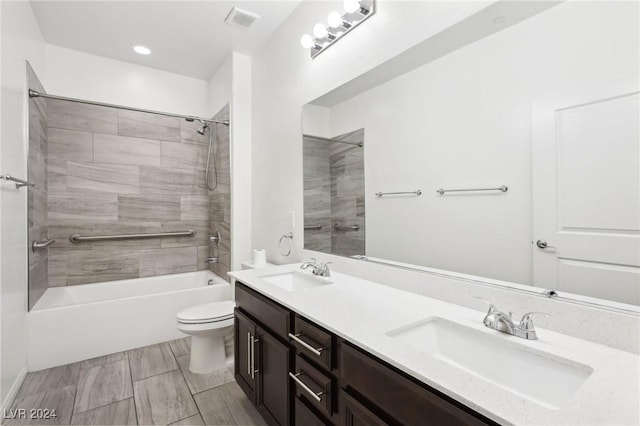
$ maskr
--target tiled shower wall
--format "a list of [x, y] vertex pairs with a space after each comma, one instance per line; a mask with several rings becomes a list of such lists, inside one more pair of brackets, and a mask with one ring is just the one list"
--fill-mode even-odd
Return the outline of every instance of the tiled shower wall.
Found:
[[[48, 271], [48, 259], [49, 249], [40, 249], [35, 252], [31, 251], [31, 242], [36, 241], [45, 241], [49, 232], [47, 221], [47, 109], [45, 100], [41, 98], [29, 98], [29, 145], [28, 174], [27, 181], [36, 184], [32, 187], [21, 189], [28, 192], [28, 257], [29, 263], [28, 286], [28, 303], [30, 310], [48, 287], [47, 279]], [[42, 85], [29, 64], [27, 62], [27, 79], [28, 87], [40, 92], [44, 92]]]
[[[363, 148], [356, 145], [336, 143], [330, 143], [331, 203], [331, 223], [349, 227], [356, 225], [358, 230], [345, 229], [341, 230], [331, 229], [331, 253], [338, 255], [365, 255], [365, 214], [364, 155]], [[360, 129], [334, 138], [343, 141], [358, 143], [364, 143], [364, 129]]]
[[[222, 125], [213, 125], [214, 151], [211, 161], [215, 161], [215, 170], [210, 166], [209, 187], [216, 189], [209, 191], [209, 218], [210, 234], [220, 233], [221, 239], [219, 245], [211, 244], [210, 256], [218, 258], [218, 263], [210, 265], [210, 270], [223, 278], [228, 279], [227, 273], [230, 269], [230, 207], [231, 203], [230, 194], [230, 134], [229, 127]], [[220, 121], [229, 120], [229, 106], [227, 105], [213, 118]]]
[[[49, 253], [49, 286], [72, 285], [185, 272], [208, 269], [204, 260], [209, 253], [209, 192], [206, 187], [204, 170], [206, 162], [208, 135], [202, 136], [195, 132], [201, 123], [153, 114], [48, 99], [48, 179], [49, 183], [48, 206], [49, 233], [56, 241]], [[68, 237], [76, 233], [84, 236], [181, 231], [195, 228], [196, 237], [179, 237], [152, 239], [71, 243]]]
[[[304, 205], [305, 243], [306, 249], [341, 255], [365, 254], [364, 162], [363, 148], [356, 145], [329, 142], [311, 137], [305, 137], [303, 143], [304, 167]], [[339, 140], [358, 143], [364, 142], [364, 129], [361, 129], [333, 138]], [[334, 229], [335, 224], [346, 226], [358, 225], [358, 230], [345, 229], [338, 230]], [[312, 228], [316, 226], [321, 226], [320, 230]]]

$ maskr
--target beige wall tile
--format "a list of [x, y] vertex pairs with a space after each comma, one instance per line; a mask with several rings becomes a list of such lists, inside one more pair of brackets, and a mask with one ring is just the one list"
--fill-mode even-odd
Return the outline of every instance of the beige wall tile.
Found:
[[140, 277], [168, 274], [197, 271], [197, 247], [182, 247], [180, 248], [172, 248], [144, 251], [140, 252]]
[[89, 162], [93, 162], [93, 134], [85, 131], [76, 131], [64, 129], [50, 128], [48, 132], [48, 153], [49, 161], [56, 160], [65, 162], [68, 161]]
[[48, 124], [49, 128], [55, 128], [94, 132], [108, 134], [117, 134], [117, 110], [113, 108], [83, 104], [58, 100], [47, 99], [48, 117]]
[[206, 165], [207, 147], [193, 144], [166, 142], [162, 142], [161, 147], [161, 165], [164, 167], [193, 169], [198, 170], [205, 170]]
[[109, 192], [127, 194], [137, 194], [139, 191], [139, 179], [140, 173], [138, 167], [127, 165], [99, 164], [87, 163], [67, 162], [67, 189], [83, 190], [95, 192]]
[[180, 197], [176, 195], [163, 194], [165, 195], [124, 195], [118, 196], [118, 212], [117, 217], [120, 222], [143, 222], [147, 221], [156, 222], [173, 221], [180, 220], [181, 213], [180, 212], [181, 208]]
[[94, 162], [99, 163], [125, 165], [156, 166], [160, 166], [160, 142], [155, 140], [102, 134], [94, 134]]
[[181, 119], [177, 118], [148, 113], [123, 110], [118, 110], [118, 134], [122, 136], [126, 136], [167, 141], [180, 142], [180, 123]]

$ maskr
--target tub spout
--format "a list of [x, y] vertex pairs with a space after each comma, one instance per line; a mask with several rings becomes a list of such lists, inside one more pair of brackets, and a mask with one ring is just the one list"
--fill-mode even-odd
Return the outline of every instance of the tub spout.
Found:
[[207, 257], [205, 260], [205, 262], [210, 264], [217, 263], [218, 263], [218, 258], [216, 257]]

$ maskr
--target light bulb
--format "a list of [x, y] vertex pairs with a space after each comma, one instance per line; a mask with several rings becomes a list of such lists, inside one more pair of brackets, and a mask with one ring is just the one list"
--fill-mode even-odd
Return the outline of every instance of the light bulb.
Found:
[[359, 10], [360, 10], [360, 4], [359, 0], [344, 0], [343, 5], [344, 8], [347, 13], [353, 13]]
[[330, 27], [335, 28], [340, 27], [343, 25], [343, 21], [342, 17], [339, 12], [335, 11], [333, 11], [327, 16], [327, 21]]
[[324, 24], [320, 23], [317, 23], [313, 28], [313, 32], [316, 37], [319, 38], [323, 38], [327, 36], [328, 32]]
[[316, 44], [315, 43], [313, 39], [310, 35], [306, 34], [301, 37], [300, 42], [303, 48], [307, 48], [307, 49], [312, 47]]
[[151, 50], [145, 46], [139, 45], [137, 45], [133, 47], [133, 50], [137, 53], [141, 55], [149, 55], [151, 52]]

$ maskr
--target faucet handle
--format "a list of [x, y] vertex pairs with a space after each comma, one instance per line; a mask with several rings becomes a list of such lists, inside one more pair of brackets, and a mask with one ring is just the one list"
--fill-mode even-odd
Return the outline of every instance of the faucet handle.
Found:
[[521, 321], [520, 319], [519, 328], [524, 331], [533, 331], [534, 329], [534, 325], [531, 317], [534, 315], [550, 316], [550, 314], [543, 312], [528, 312], [523, 315]]

